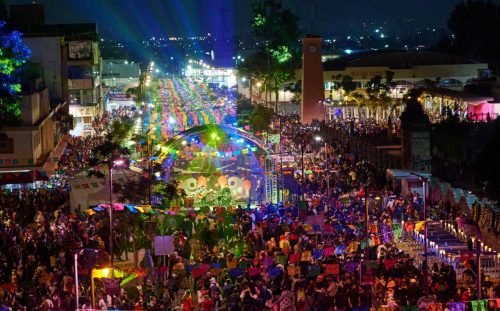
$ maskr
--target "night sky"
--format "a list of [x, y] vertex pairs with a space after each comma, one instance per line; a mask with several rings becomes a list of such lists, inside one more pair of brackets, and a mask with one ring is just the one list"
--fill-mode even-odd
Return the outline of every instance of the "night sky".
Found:
[[[252, 0], [40, 0], [35, 2], [46, 5], [46, 18], [48, 23], [97, 22], [103, 37], [109, 37], [120, 40], [137, 39], [154, 36], [199, 36], [209, 32], [215, 35], [242, 35], [250, 32], [249, 25]], [[407, 32], [421, 27], [446, 28], [446, 21], [452, 9], [461, 0], [299, 0], [284, 0], [285, 5], [291, 8], [294, 13], [300, 16], [304, 33], [309, 33], [312, 26], [315, 33], [324, 35], [341, 33], [346, 34], [359, 31], [364, 27], [368, 30], [383, 26], [387, 34], [398, 32]], [[9, 4], [22, 4], [33, 2], [28, 0], [5, 0]], [[311, 24], [312, 4], [316, 2], [315, 15], [315, 22]]]

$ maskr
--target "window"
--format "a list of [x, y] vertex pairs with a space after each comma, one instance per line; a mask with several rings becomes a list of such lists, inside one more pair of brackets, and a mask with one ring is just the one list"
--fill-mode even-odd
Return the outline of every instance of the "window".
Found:
[[71, 79], [91, 79], [92, 77], [92, 68], [88, 67], [78, 66], [68, 66], [68, 78]]

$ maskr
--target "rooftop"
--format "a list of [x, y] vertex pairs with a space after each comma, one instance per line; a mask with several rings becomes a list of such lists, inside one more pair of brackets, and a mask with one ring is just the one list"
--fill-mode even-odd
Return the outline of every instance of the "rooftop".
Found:
[[367, 51], [344, 56], [324, 62], [324, 71], [340, 71], [350, 67], [387, 67], [391, 69], [407, 69], [415, 66], [434, 65], [448, 65], [469, 64], [473, 64], [478, 62], [455, 55], [445, 53], [428, 51]]

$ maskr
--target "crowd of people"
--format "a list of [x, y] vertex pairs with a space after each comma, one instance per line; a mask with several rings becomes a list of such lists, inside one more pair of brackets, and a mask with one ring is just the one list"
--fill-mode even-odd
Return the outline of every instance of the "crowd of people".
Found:
[[[302, 168], [296, 172], [300, 197], [295, 203], [266, 204], [247, 206], [189, 209], [181, 213], [155, 216], [158, 233], [172, 236], [174, 251], [165, 259], [147, 250], [140, 263], [145, 273], [128, 283], [115, 295], [107, 294], [98, 280], [94, 307], [103, 310], [234, 310], [243, 311], [272, 310], [289, 311], [366, 310], [370, 307], [380, 310], [411, 310], [417, 308], [426, 287], [437, 302], [427, 306], [433, 310], [483, 310], [498, 298], [499, 288], [491, 282], [486, 282], [481, 296], [489, 299], [479, 305], [474, 275], [465, 283], [448, 262], [432, 265], [428, 279], [424, 279], [424, 266], [420, 255], [405, 251], [403, 245], [412, 239], [416, 222], [423, 219], [422, 198], [416, 193], [395, 193], [385, 185], [384, 174], [374, 166], [350, 153], [348, 146], [336, 141], [330, 141], [326, 144], [308, 144]], [[84, 249], [96, 249], [98, 254], [95, 259], [84, 258], [81, 266], [108, 263], [99, 255], [110, 251], [108, 213], [69, 209], [69, 188], [60, 184], [57, 188], [0, 192], [0, 310], [73, 310], [77, 308], [73, 261], [74, 251]], [[84, 169], [91, 156], [91, 150], [102, 142], [102, 137], [71, 138], [59, 166], [60, 175], [67, 177]], [[273, 128], [281, 132], [285, 146], [295, 153], [303, 148], [293, 135], [299, 119], [291, 117], [273, 121]], [[379, 135], [384, 129], [383, 125], [345, 121], [330, 126], [362, 135]], [[130, 247], [126, 226], [116, 223], [115, 256], [119, 257]], [[80, 278], [80, 309], [91, 309], [90, 276], [88, 272]], [[432, 217], [454, 219], [457, 214], [448, 207], [430, 212]], [[320, 126], [314, 125], [305, 130], [316, 133]], [[113, 117], [128, 116], [129, 112], [119, 111]], [[141, 217], [123, 212], [120, 217]]]
[[[415, 221], [422, 218], [422, 198], [415, 193], [395, 198], [391, 192], [384, 189], [376, 175], [376, 169], [367, 163], [355, 161], [345, 153], [343, 147], [335, 144], [327, 155], [327, 165], [332, 165], [332, 194], [325, 196], [324, 185], [311, 179], [305, 192], [306, 205], [262, 206], [254, 211], [247, 209], [203, 211], [201, 215], [189, 214], [185, 217], [178, 216], [174, 228], [182, 228], [182, 232], [170, 232], [176, 236], [177, 253], [172, 257], [174, 270], [169, 279], [173, 284], [169, 294], [176, 296], [179, 291], [183, 293], [180, 302], [183, 310], [194, 310], [193, 301], [197, 301], [201, 310], [213, 310], [214, 305], [232, 310], [262, 310], [279, 306], [279, 310], [323, 310], [340, 309], [351, 310], [371, 306], [378, 308], [405, 308], [416, 307], [418, 299], [423, 296], [424, 283], [421, 258], [416, 258], [398, 248], [399, 242], [411, 237]], [[453, 267], [443, 262], [438, 268], [434, 267], [428, 285], [442, 310], [449, 303], [474, 300], [475, 294], [473, 287], [457, 287], [457, 276]], [[364, 194], [361, 185], [372, 194], [381, 196], [379, 201], [369, 198], [369, 223], [366, 231]], [[194, 300], [190, 291], [184, 291], [190, 281], [194, 281], [196, 294]], [[497, 288], [491, 286], [488, 298], [496, 298]]]
[[401, 131], [401, 126], [399, 118], [392, 118], [390, 117], [384, 120], [376, 120], [372, 118], [359, 119], [353, 118], [332, 119], [328, 125], [336, 129], [336, 130], [343, 131], [352, 135], [366, 136], [370, 136], [387, 135], [389, 131], [395, 136], [399, 136]]

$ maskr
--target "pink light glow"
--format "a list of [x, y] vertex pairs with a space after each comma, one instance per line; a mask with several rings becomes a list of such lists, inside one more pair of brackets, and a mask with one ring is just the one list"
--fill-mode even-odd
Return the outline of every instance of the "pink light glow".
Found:
[[113, 162], [114, 163], [113, 167], [122, 166], [126, 163], [125, 162], [123, 159], [120, 159]]

